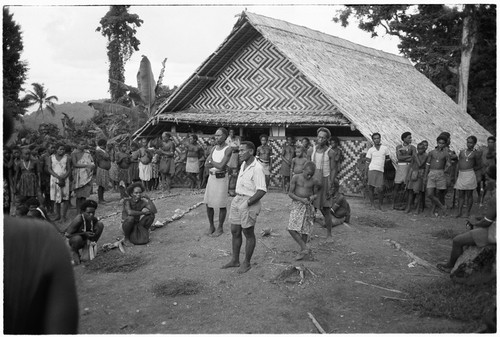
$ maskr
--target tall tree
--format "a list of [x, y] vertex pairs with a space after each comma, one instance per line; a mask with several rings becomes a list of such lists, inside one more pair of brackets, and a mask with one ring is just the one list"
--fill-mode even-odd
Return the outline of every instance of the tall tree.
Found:
[[10, 113], [12, 117], [19, 119], [19, 117], [25, 114], [27, 105], [25, 101], [19, 98], [19, 95], [22, 90], [22, 86], [26, 79], [26, 75], [28, 68], [26, 63], [20, 59], [23, 48], [23, 41], [20, 27], [13, 19], [13, 14], [10, 13], [8, 7], [4, 6], [3, 9], [3, 109], [4, 113]]
[[36, 83], [32, 83], [33, 90], [28, 90], [25, 99], [29, 102], [29, 106], [38, 105], [38, 108], [36, 113], [43, 116], [43, 112], [45, 108], [50, 112], [53, 117], [55, 114], [55, 106], [54, 101], [58, 101], [57, 96], [48, 96], [48, 90], [44, 88], [43, 84]]
[[347, 26], [351, 17], [358, 20], [358, 28], [371, 33], [372, 37], [377, 36], [377, 29], [381, 29], [386, 34], [393, 35], [400, 38], [399, 48], [402, 54], [407, 57], [414, 63], [415, 67], [455, 100], [463, 110], [468, 112], [485, 127], [491, 131], [493, 130], [491, 120], [487, 122], [485, 116], [494, 116], [495, 104], [495, 96], [488, 97], [482, 94], [481, 105], [468, 94], [469, 88], [472, 95], [478, 95], [481, 91], [496, 92], [496, 81], [489, 80], [487, 86], [479, 86], [475, 79], [479, 74], [477, 64], [482, 64], [490, 75], [496, 73], [496, 5], [465, 5], [461, 7], [452, 7], [441, 5], [357, 5], [345, 7], [337, 12], [333, 20]]
[[140, 27], [143, 22], [137, 14], [128, 13], [129, 5], [113, 5], [106, 14], [100, 21], [100, 26], [95, 29], [108, 39], [107, 52], [109, 63], [109, 89], [112, 101], [116, 102], [127, 92], [112, 80], [125, 82], [125, 64], [130, 58], [134, 51], [138, 51], [140, 42], [135, 36], [137, 27]]

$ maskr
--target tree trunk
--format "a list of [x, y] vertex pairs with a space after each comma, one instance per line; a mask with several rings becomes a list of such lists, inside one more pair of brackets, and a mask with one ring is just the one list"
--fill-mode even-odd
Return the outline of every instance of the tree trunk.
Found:
[[468, 85], [470, 66], [471, 59], [472, 53], [476, 40], [476, 35], [475, 22], [471, 16], [464, 17], [463, 28], [462, 42], [461, 55], [461, 62], [459, 68], [459, 79], [458, 104], [460, 108], [463, 112], [467, 112], [468, 90]]

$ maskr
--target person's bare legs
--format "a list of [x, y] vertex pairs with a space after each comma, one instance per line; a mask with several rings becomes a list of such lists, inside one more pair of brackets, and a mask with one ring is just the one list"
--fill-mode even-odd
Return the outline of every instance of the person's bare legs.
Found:
[[222, 269], [230, 268], [235, 267], [240, 267], [239, 256], [242, 243], [242, 229], [240, 225], [236, 225], [232, 224], [231, 226], [232, 240], [232, 257], [230, 262], [223, 266], [222, 265]]
[[436, 206], [442, 209], [444, 208], [443, 204], [440, 201], [436, 196], [435, 193], [435, 189], [433, 188], [427, 188], [427, 195], [431, 201], [433, 205], [431, 213], [433, 213], [434, 214]]
[[454, 216], [457, 218], [462, 217], [462, 211], [464, 203], [465, 193], [465, 191], [463, 190], [458, 190], [458, 207], [457, 214]]
[[321, 210], [321, 212], [325, 220], [325, 225], [327, 230], [327, 234], [326, 236], [327, 240], [331, 239], [332, 237], [332, 230], [333, 224], [332, 217], [330, 211], [330, 207], [322, 207]]
[[383, 187], [377, 187], [376, 190], [377, 190], [378, 198], [379, 202], [377, 208], [378, 210], [382, 211], [382, 207], [384, 196], [384, 194]]
[[207, 205], [206, 207], [208, 219], [209, 221], [209, 229], [206, 235], [210, 235], [215, 232], [214, 219], [214, 208], [210, 207]]
[[[217, 237], [223, 234], [223, 224], [224, 224], [227, 213], [227, 208], [224, 207], [219, 209], [219, 224], [217, 229], [214, 232], [213, 231], [211, 236], [213, 237]], [[212, 217], [212, 227], [213, 225], [213, 215]]]
[[[62, 223], [65, 223], [67, 220], [67, 213], [69, 205], [69, 200], [63, 200], [61, 204], [61, 219]], [[77, 211], [79, 211], [78, 209]]]
[[466, 192], [465, 190], [466, 208], [466, 217], [469, 217], [470, 215], [471, 209], [473, 205], [473, 190], [467, 190]]
[[295, 259], [298, 260], [302, 259], [305, 255], [307, 252], [308, 247], [307, 249], [306, 241], [304, 241], [303, 236], [296, 231], [294, 230], [288, 230], [288, 231], [294, 240], [298, 243], [300, 247], [300, 251], [298, 255], [297, 255]]
[[61, 203], [55, 202], [54, 203], [55, 207], [54, 208], [56, 216], [53, 220], [53, 221], [57, 221], [61, 219]]
[[256, 239], [254, 231], [254, 226], [251, 227], [242, 229], [246, 239], [245, 254], [245, 258], [237, 272], [241, 274], [246, 272], [251, 269], [251, 258], [253, 254], [256, 244]]
[[368, 187], [368, 194], [371, 205], [371, 207], [375, 207], [374, 202], [374, 191], [375, 187], [370, 185]]
[[[410, 213], [413, 207], [414, 195], [414, 194], [413, 190], [409, 190], [408, 193], [408, 200], [407, 205], [405, 211], [406, 213]], [[418, 207], [418, 202], [417, 204], [417, 209]]]
[[451, 253], [448, 262], [445, 264], [438, 264], [437, 267], [441, 270], [446, 272], [450, 272], [453, 267], [460, 256], [463, 252], [463, 247], [467, 245], [468, 246], [474, 246], [476, 245], [470, 231], [465, 232], [465, 233], [455, 236], [453, 240]]

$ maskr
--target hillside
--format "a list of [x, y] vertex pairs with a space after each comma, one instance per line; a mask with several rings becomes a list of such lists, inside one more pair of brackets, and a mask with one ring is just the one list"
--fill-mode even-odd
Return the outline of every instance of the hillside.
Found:
[[76, 124], [77, 123], [88, 120], [93, 117], [96, 111], [88, 105], [89, 102], [93, 102], [97, 101], [101, 102], [105, 99], [98, 100], [91, 100], [83, 102], [77, 102], [73, 103], [65, 102], [61, 104], [55, 104], [56, 112], [53, 117], [47, 109], [44, 110], [43, 117], [35, 112], [32, 113], [23, 117], [26, 127], [37, 130], [40, 124], [45, 123], [55, 123], [62, 131], [62, 124], [61, 120], [63, 116], [62, 113], [66, 113], [70, 118], [73, 117]]

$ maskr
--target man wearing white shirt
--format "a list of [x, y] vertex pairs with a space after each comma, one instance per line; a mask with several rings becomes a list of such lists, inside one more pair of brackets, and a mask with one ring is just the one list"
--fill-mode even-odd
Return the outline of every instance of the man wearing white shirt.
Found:
[[[370, 202], [372, 207], [377, 207], [379, 210], [383, 210], [381, 208], [383, 200], [383, 192], [382, 190], [384, 178], [383, 176], [384, 172], [384, 168], [385, 162], [390, 160], [390, 153], [389, 148], [384, 145], [381, 145], [381, 136], [379, 133], [375, 133], [372, 135], [372, 139], [374, 146], [369, 149], [366, 155], [367, 162], [369, 163], [368, 170], [368, 191]], [[374, 201], [374, 191], [376, 188], [379, 198], [379, 204], [375, 206]]]
[[[265, 195], [267, 191], [264, 171], [262, 165], [254, 158], [255, 150], [255, 146], [252, 142], [242, 141], [239, 147], [239, 157], [241, 164], [236, 186], [236, 195], [231, 203], [229, 220], [231, 224], [232, 242], [232, 260], [221, 268], [239, 267], [238, 273], [246, 273], [251, 267], [250, 261], [256, 244], [256, 239], [254, 231], [256, 220], [261, 208], [260, 199]], [[245, 258], [241, 266], [239, 260], [240, 250], [242, 245], [242, 233], [246, 236]]]

